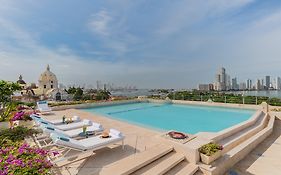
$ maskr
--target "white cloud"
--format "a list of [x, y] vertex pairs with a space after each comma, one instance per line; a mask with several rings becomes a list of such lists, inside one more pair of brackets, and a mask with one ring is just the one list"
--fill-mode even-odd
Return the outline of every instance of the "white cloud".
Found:
[[110, 35], [109, 24], [112, 19], [109, 14], [106, 10], [102, 10], [98, 12], [91, 15], [90, 19], [88, 23], [88, 26], [91, 31], [96, 34], [103, 35], [101, 36], [106, 36]]
[[201, 22], [207, 18], [217, 17], [225, 15], [227, 12], [235, 10], [254, 2], [254, 0], [198, 0], [194, 1], [190, 0], [184, 1], [177, 1], [173, 2], [168, 10], [167, 15], [163, 17], [162, 24], [156, 32], [156, 34], [164, 35], [165, 36], [174, 34], [191, 26], [194, 24]]

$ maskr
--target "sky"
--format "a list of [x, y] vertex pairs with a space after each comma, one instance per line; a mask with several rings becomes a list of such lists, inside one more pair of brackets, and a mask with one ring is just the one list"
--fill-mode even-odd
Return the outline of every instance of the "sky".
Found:
[[21, 73], [25, 82], [37, 82], [40, 75], [50, 63], [51, 71], [55, 73], [60, 83], [67, 85], [95, 85], [97, 80], [113, 83], [117, 85], [134, 85], [140, 88], [196, 88], [199, 83], [205, 83], [214, 82], [216, 73], [221, 66], [225, 66], [227, 73], [234, 77], [238, 77], [238, 81], [244, 81], [249, 78], [254, 80], [268, 75], [281, 77], [281, 0], [156, 0], [82, 0], [78, 1], [60, 0], [0, 0], [0, 79], [16, 81]]

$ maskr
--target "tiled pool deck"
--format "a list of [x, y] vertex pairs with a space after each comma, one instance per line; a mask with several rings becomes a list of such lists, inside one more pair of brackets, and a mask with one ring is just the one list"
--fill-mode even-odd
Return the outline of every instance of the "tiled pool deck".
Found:
[[[105, 129], [115, 128], [123, 132], [126, 137], [124, 142], [125, 146], [125, 150], [122, 150], [121, 146], [117, 145], [113, 145], [106, 148], [95, 151], [95, 155], [83, 161], [79, 161], [72, 164], [68, 165], [66, 169], [62, 169], [62, 174], [70, 174], [89, 175], [97, 175], [104, 168], [108, 165], [114, 162], [131, 155], [136, 152], [140, 152], [164, 141], [157, 137], [161, 134], [158, 132], [140, 127], [122, 122], [113, 120], [108, 118], [95, 115], [79, 110], [73, 109], [69, 109], [61, 111], [55, 111], [53, 115], [47, 115], [46, 118], [54, 119], [57, 118], [61, 118], [61, 116], [65, 115], [68, 117], [75, 115], [77, 115], [81, 118], [90, 119], [94, 121], [102, 124]], [[79, 172], [77, 169], [81, 167], [83, 166]]]

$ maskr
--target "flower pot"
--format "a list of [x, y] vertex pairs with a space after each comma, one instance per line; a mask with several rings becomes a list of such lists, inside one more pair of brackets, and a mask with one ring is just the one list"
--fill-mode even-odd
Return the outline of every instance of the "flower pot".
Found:
[[10, 122], [4, 121], [5, 122], [0, 122], [0, 130], [5, 129], [11, 128], [10, 127]]
[[13, 126], [15, 127], [18, 126], [22, 126], [30, 128], [32, 128], [34, 124], [35, 123], [31, 120], [23, 121], [25, 120], [17, 120], [13, 122]]
[[208, 156], [204, 154], [200, 153], [201, 160], [203, 163], [208, 165], [220, 157], [222, 152], [221, 151], [217, 151], [217, 152], [210, 156]]

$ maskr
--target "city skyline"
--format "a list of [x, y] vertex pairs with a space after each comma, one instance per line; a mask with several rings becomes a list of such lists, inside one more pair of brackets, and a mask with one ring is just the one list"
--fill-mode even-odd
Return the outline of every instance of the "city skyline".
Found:
[[245, 80], [238, 79], [240, 78], [236, 76], [233, 77], [227, 73], [227, 69], [223, 67], [222, 67], [218, 69], [217, 74], [215, 74], [215, 78], [213, 82], [211, 81], [207, 84], [198, 84], [198, 90], [207, 91], [214, 90], [218, 91], [239, 90], [281, 90], [281, 80], [280, 76], [273, 77], [269, 75], [266, 75], [262, 77], [257, 78], [254, 80], [250, 78], [248, 78]]
[[49, 63], [61, 82], [66, 85], [79, 85], [88, 84], [95, 85], [98, 80], [122, 85], [131, 84], [141, 88], [196, 88], [199, 83], [213, 81], [213, 73], [218, 67], [223, 65], [231, 70], [230, 74], [247, 80], [248, 76], [254, 78], [269, 74], [274, 77], [280, 75], [281, 55], [279, 47], [281, 39], [281, 2], [274, 0], [265, 1], [249, 0], [192, 1], [190, 0], [173, 2], [166, 0], [157, 2], [141, 1], [107, 1], [71, 2], [64, 0], [58, 2], [53, 0], [41, 2], [22, 0], [2, 0], [0, 8], [0, 79], [15, 81], [21, 73], [27, 82], [36, 82], [38, 73]]

